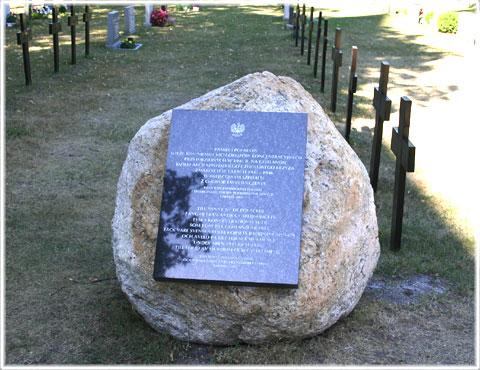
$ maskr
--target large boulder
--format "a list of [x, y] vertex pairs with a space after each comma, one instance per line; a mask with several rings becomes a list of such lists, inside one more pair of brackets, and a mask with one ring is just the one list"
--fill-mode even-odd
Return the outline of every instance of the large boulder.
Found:
[[212, 91], [179, 107], [183, 109], [264, 111], [273, 112], [308, 112], [308, 125], [304, 188], [299, 284], [297, 289], [160, 282], [153, 281], [152, 275], [171, 116], [171, 110], [149, 120], [137, 133], [131, 142], [118, 184], [115, 214], [113, 221], [113, 248], [117, 274], [123, 290], [134, 307], [154, 329], [167, 332], [180, 339], [194, 342], [227, 345], [239, 342], [258, 343], [284, 338], [301, 338], [318, 334], [352, 311], [359, 300], [376, 265], [380, 251], [373, 194], [368, 175], [361, 161], [339, 133], [321, 107], [299, 83], [288, 77], [278, 77], [268, 72], [250, 74], [236, 81]]

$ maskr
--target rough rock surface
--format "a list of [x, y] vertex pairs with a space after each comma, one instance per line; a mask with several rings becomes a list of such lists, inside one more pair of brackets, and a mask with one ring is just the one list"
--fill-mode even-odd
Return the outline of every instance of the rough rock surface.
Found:
[[226, 345], [239, 342], [259, 343], [282, 338], [298, 338], [312, 336], [323, 331], [353, 310], [375, 268], [380, 252], [377, 223], [372, 191], [367, 173], [362, 163], [334, 126], [321, 107], [299, 83], [288, 77], [278, 77], [268, 72], [251, 74], [182, 105], [182, 109], [308, 112], [307, 148], [305, 170], [299, 286], [295, 289], [155, 282], [152, 278], [154, 255], [171, 116], [171, 110], [149, 120], [137, 133], [131, 142], [118, 184], [115, 215], [113, 221], [113, 249], [118, 278], [126, 295], [134, 307], [154, 329], [168, 332], [179, 339], [202, 343]]

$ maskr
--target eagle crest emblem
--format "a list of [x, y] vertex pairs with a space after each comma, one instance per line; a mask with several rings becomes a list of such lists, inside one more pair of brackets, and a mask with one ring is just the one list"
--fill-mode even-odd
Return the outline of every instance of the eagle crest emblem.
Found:
[[231, 132], [234, 137], [238, 137], [242, 136], [242, 135], [245, 130], [245, 125], [243, 124], [237, 123], [233, 123], [231, 126]]

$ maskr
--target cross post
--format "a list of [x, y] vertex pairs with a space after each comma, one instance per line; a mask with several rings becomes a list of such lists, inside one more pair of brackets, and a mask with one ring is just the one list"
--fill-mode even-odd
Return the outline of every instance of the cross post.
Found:
[[60, 67], [59, 56], [59, 37], [58, 33], [62, 30], [61, 24], [62, 23], [58, 21], [58, 16], [56, 7], [53, 7], [52, 12], [52, 23], [49, 24], [49, 34], [53, 35], [53, 39], [54, 61], [54, 70], [55, 72], [59, 72]]
[[337, 94], [338, 82], [338, 78], [339, 68], [342, 64], [343, 54], [340, 49], [341, 37], [341, 27], [336, 27], [335, 43], [332, 47], [332, 53], [333, 69], [332, 74], [331, 97], [330, 111], [334, 112], [336, 111]]
[[90, 12], [89, 7], [87, 4], [85, 7], [85, 11], [83, 15], [83, 21], [85, 24], [85, 56], [88, 57], [90, 53], [89, 54], [90, 38], [90, 23], [92, 16], [92, 12]]
[[383, 131], [383, 125], [384, 121], [388, 121], [390, 119], [391, 101], [387, 96], [387, 91], [389, 68], [390, 66], [388, 62], [384, 61], [381, 64], [381, 70], [379, 82], [379, 86], [374, 88], [374, 94], [373, 105], [376, 111], [375, 122], [375, 126], [372, 146], [372, 150], [370, 166], [370, 182], [375, 193], [377, 189], [378, 179], [380, 159], [382, 141]]
[[324, 19], [324, 34], [323, 45], [322, 56], [321, 77], [321, 90], [322, 94], [324, 92], [325, 80], [325, 75], [326, 57], [328, 41], [327, 35], [328, 29], [328, 19]]
[[68, 26], [71, 27], [71, 59], [72, 57], [71, 63], [72, 65], [76, 64], [76, 26], [78, 23], [78, 17], [75, 13], [75, 8], [73, 4], [71, 6], [71, 14], [68, 18]]
[[304, 55], [304, 42], [305, 34], [306, 16], [306, 9], [305, 4], [303, 4], [302, 13], [302, 22], [301, 41], [301, 55]]
[[310, 65], [311, 63], [311, 56], [312, 42], [312, 38], [314, 23], [313, 19], [314, 11], [314, 7], [311, 7], [310, 15], [309, 30], [308, 48], [307, 53], [307, 65]]
[[317, 76], [318, 62], [319, 53], [319, 49], [321, 34], [321, 25], [322, 17], [322, 13], [320, 10], [319, 14], [319, 18], [317, 30], [316, 44], [315, 47], [314, 67], [314, 72], [313, 70], [314, 78], [318, 77]]
[[300, 7], [298, 3], [297, 4], [295, 19], [295, 44], [296, 48], [298, 46], [299, 30], [300, 9]]
[[409, 131], [412, 101], [407, 97], [401, 97], [399, 127], [394, 127], [392, 133], [391, 148], [396, 157], [395, 177], [393, 201], [393, 205], [391, 231], [390, 248], [396, 251], [400, 250], [401, 246], [401, 239], [403, 218], [406, 177], [406, 172], [413, 172], [415, 165], [415, 146], [409, 140]]
[[357, 46], [352, 46], [352, 57], [351, 62], [349, 84], [348, 93], [347, 114], [345, 130], [345, 138], [348, 143], [349, 141], [349, 137], [351, 129], [351, 125], [353, 106], [353, 98], [356, 91], [357, 85], [357, 81], [358, 77], [356, 73], [356, 67], [358, 50]]
[[32, 83], [31, 76], [30, 62], [29, 53], [29, 47], [28, 43], [32, 38], [32, 32], [30, 28], [27, 28], [26, 15], [22, 13], [20, 15], [21, 31], [17, 32], [17, 44], [22, 46], [24, 67], [24, 71], [25, 75], [26, 85], [30, 85]]

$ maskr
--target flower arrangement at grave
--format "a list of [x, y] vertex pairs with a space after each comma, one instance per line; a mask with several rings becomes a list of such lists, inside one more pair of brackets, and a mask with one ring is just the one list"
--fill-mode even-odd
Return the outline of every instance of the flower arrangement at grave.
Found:
[[32, 8], [31, 19], [38, 19], [47, 18], [49, 14], [53, 13], [52, 12], [51, 8], [48, 6], [35, 6]]
[[154, 9], [151, 14], [150, 22], [152, 26], [165, 27], [170, 26], [174, 26], [175, 21], [174, 18], [171, 18], [166, 10], [158, 9]]
[[7, 16], [6, 20], [8, 27], [11, 27], [15, 25], [19, 24], [19, 20], [17, 18], [15, 14], [11, 13]]
[[120, 46], [120, 48], [127, 49], [133, 49], [137, 46], [136, 45], [133, 39], [133, 38], [130, 37], [124, 40], [123, 40]]

